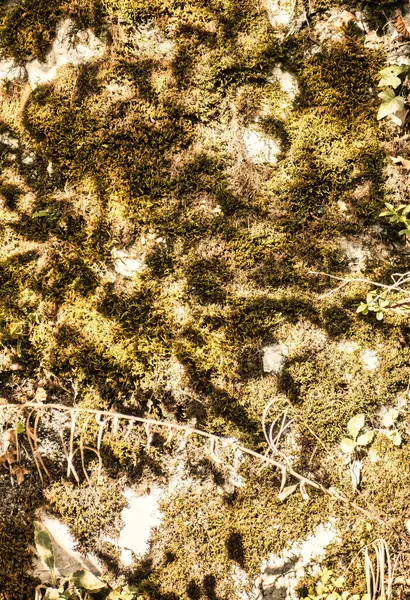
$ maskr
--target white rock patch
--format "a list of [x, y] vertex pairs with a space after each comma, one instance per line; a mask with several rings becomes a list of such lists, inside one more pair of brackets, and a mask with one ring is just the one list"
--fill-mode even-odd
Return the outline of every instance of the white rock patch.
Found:
[[376, 352], [377, 351], [368, 349], [363, 351], [362, 356], [362, 361], [364, 369], [369, 371], [374, 370], [378, 367], [379, 363], [379, 360]]
[[369, 251], [364, 247], [360, 241], [354, 241], [344, 237], [339, 238], [339, 247], [341, 251], [344, 255], [349, 266], [351, 272], [359, 272], [365, 269], [368, 260], [370, 255]]
[[70, 19], [66, 19], [60, 24], [51, 50], [47, 56], [46, 61], [42, 63], [36, 59], [26, 63], [26, 68], [30, 85], [33, 89], [39, 85], [50, 81], [55, 78], [58, 68], [67, 64], [72, 64], [76, 65], [102, 55], [104, 49], [104, 45], [95, 35], [90, 29], [82, 32], [76, 33], [73, 37], [73, 23]]
[[278, 155], [280, 154], [281, 150], [278, 144], [273, 140], [254, 129], [249, 129], [244, 132], [243, 140], [245, 147], [246, 153], [250, 160], [255, 164], [267, 164], [276, 165], [278, 160]]
[[161, 494], [160, 489], [153, 489], [149, 495], [143, 496], [139, 496], [132, 490], [128, 488], [124, 491], [124, 495], [128, 501], [128, 506], [123, 509], [122, 514], [122, 518], [124, 526], [120, 533], [118, 543], [121, 553], [121, 561], [124, 566], [130, 566], [133, 562], [133, 554], [142, 556], [147, 552], [152, 529], [160, 525], [161, 519], [161, 514], [159, 510], [159, 501]]
[[278, 0], [267, 0], [267, 12], [269, 20], [273, 28], [283, 27], [287, 27], [291, 24], [292, 16], [292, 3], [289, 1], [286, 2]]
[[113, 249], [113, 256], [115, 260], [114, 264], [114, 268], [116, 272], [124, 277], [131, 278], [137, 273], [141, 273], [146, 267], [145, 262], [145, 255], [142, 255], [139, 257], [134, 256], [125, 250], [119, 250]]
[[[67, 526], [56, 518], [43, 511], [37, 518], [47, 529], [52, 537], [56, 568], [61, 576], [67, 576], [80, 569], [88, 569], [96, 575], [101, 574], [101, 566], [96, 558], [92, 556], [85, 557], [76, 551], [76, 543]], [[50, 582], [50, 572], [44, 563], [36, 556], [33, 560], [33, 564], [32, 575], [39, 578], [43, 583]]]
[[25, 72], [24, 67], [19, 66], [15, 65], [14, 61], [10, 59], [10, 60], [4, 59], [6, 60], [0, 60], [0, 80], [14, 80], [19, 79], [24, 77]]
[[287, 353], [287, 349], [283, 345], [279, 344], [275, 344], [273, 345], [265, 346], [263, 349], [263, 355], [262, 359], [263, 365], [263, 371], [266, 373], [279, 374], [283, 368], [286, 360]]
[[258, 598], [263, 598], [269, 600], [296, 600], [298, 597], [295, 591], [298, 580], [302, 578], [305, 574], [305, 568], [314, 559], [320, 558], [324, 556], [326, 547], [333, 541], [336, 535], [336, 529], [333, 521], [326, 524], [321, 524], [316, 530], [314, 534], [301, 543], [294, 544], [290, 549], [283, 552], [281, 556], [272, 556], [262, 564], [262, 574], [257, 585], [259, 588], [259, 594]]
[[288, 71], [284, 70], [279, 64], [273, 70], [269, 79], [270, 82], [277, 81], [279, 84], [283, 92], [285, 92], [289, 97], [289, 99], [293, 101], [299, 93], [299, 89], [298, 82], [296, 78], [293, 74]]
[[19, 145], [19, 143], [18, 139], [14, 138], [8, 133], [6, 132], [7, 133], [0, 134], [0, 143], [2, 143], [12, 149], [17, 149]]

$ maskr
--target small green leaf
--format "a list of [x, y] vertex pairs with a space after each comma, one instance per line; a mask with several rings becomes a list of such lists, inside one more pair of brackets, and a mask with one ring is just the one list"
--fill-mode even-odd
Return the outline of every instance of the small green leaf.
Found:
[[368, 307], [367, 303], [361, 302], [358, 307], [356, 311], [358, 313], [364, 312]]
[[341, 449], [343, 453], [349, 454], [353, 452], [357, 445], [355, 441], [349, 438], [343, 438], [341, 442]]
[[21, 434], [25, 432], [25, 426], [22, 422], [18, 422], [16, 428], [16, 430], [17, 434]]
[[98, 578], [89, 571], [87, 570], [80, 570], [75, 572], [71, 575], [71, 579], [76, 587], [81, 588], [90, 593], [98, 592], [103, 589], [107, 587], [105, 583]]
[[336, 588], [340, 589], [344, 586], [345, 580], [346, 579], [342, 576], [338, 578], [334, 580], [333, 579], [333, 584]]
[[44, 217], [49, 216], [49, 211], [46, 209], [38, 211], [37, 211], [32, 214], [32, 218], [40, 218]]
[[365, 418], [363, 414], [358, 414], [351, 418], [348, 423], [347, 426], [348, 431], [351, 436], [352, 436], [353, 440], [357, 440], [356, 439], [360, 430], [364, 426]]
[[377, 311], [376, 314], [376, 319], [380, 321], [383, 320], [384, 316], [384, 312], [382, 311]]
[[364, 434], [360, 435], [357, 440], [357, 444], [361, 446], [366, 446], [372, 442], [374, 438], [374, 431], [369, 431]]

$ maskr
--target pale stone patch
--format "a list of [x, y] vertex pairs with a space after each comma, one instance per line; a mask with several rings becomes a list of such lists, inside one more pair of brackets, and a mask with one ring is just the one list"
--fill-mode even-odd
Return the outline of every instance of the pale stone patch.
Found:
[[278, 374], [281, 372], [284, 366], [288, 352], [287, 348], [281, 344], [272, 344], [274, 345], [265, 346], [263, 349], [263, 354], [262, 358], [263, 366], [263, 370], [265, 373]]
[[355, 342], [349, 341], [343, 341], [345, 342], [340, 342], [337, 346], [338, 351], [348, 354], [352, 354], [358, 350], [360, 349], [360, 345]]
[[113, 249], [113, 256], [115, 260], [114, 264], [114, 268], [116, 272], [124, 277], [131, 278], [137, 273], [140, 273], [144, 271], [146, 267], [145, 260], [145, 254], [141, 255], [137, 257], [125, 250], [121, 250]]
[[293, 74], [288, 71], [284, 70], [279, 63], [272, 71], [268, 81], [272, 82], [277, 81], [281, 87], [282, 91], [286, 93], [291, 101], [295, 100], [295, 99], [299, 93], [299, 87], [297, 79]]
[[244, 131], [243, 140], [248, 158], [255, 164], [267, 164], [276, 165], [278, 161], [278, 156], [281, 151], [280, 146], [273, 140], [269, 138], [255, 129], [248, 129]]
[[340, 237], [338, 241], [340, 250], [344, 255], [347, 261], [349, 268], [351, 272], [359, 272], [364, 270], [367, 264], [367, 262], [370, 256], [368, 250], [364, 248], [362, 243], [359, 241], [355, 241], [344, 237]]
[[104, 51], [104, 44], [95, 35], [91, 30], [82, 31], [73, 35], [73, 22], [69, 19], [65, 19], [58, 27], [56, 36], [51, 49], [44, 63], [36, 59], [26, 63], [26, 68], [30, 85], [33, 89], [39, 85], [52, 81], [55, 78], [58, 68], [67, 64], [72, 64], [77, 65], [102, 55]]
[[362, 358], [363, 368], [370, 371], [375, 370], [379, 365], [379, 361], [377, 353], [375, 350], [365, 349], [362, 354]]
[[[65, 577], [80, 569], [88, 569], [96, 575], [101, 574], [102, 568], [97, 558], [91, 555], [84, 557], [76, 549], [77, 543], [66, 525], [56, 518], [44, 511], [41, 511], [37, 518], [47, 529], [51, 535], [56, 567], [59, 575]], [[33, 567], [30, 574], [35, 577], [38, 577], [42, 583], [50, 582], [50, 571], [36, 554], [33, 560]]]
[[131, 488], [124, 490], [124, 495], [128, 502], [128, 506], [124, 508], [121, 515], [124, 525], [119, 535], [118, 544], [121, 554], [121, 561], [124, 566], [129, 566], [134, 562], [133, 555], [142, 556], [148, 551], [151, 534], [152, 529], [159, 526], [162, 518], [159, 508], [159, 503], [162, 491], [158, 488], [154, 488], [148, 495], [142, 496], [138, 496]]
[[13, 59], [5, 59], [0, 61], [0, 80], [8, 80], [10, 81], [23, 78], [25, 74], [25, 68], [15, 64]]
[[298, 582], [306, 573], [305, 569], [313, 559], [321, 559], [325, 554], [326, 547], [336, 538], [336, 528], [334, 520], [324, 524], [319, 525], [313, 534], [300, 543], [295, 543], [292, 547], [285, 551], [279, 556], [272, 556], [263, 562], [261, 568], [261, 575], [255, 583], [254, 598], [270, 600], [297, 600], [296, 586]]
[[267, 0], [267, 13], [269, 21], [274, 28], [285, 27], [289, 27], [291, 23], [293, 14], [293, 1], [289, 0]]
[[0, 142], [12, 149], [16, 149], [19, 147], [19, 143], [18, 139], [14, 138], [7, 132], [0, 134]]
[[25, 165], [28, 166], [33, 164], [35, 160], [35, 154], [32, 152], [31, 152], [24, 155], [21, 162]]

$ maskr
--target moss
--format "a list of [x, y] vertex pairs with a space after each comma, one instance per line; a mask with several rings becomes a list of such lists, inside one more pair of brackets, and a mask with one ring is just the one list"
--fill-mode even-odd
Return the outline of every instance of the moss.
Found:
[[0, 47], [5, 56], [10, 56], [20, 62], [36, 58], [43, 61], [55, 37], [58, 23], [65, 17], [71, 17], [79, 28], [93, 25], [99, 29], [103, 12], [102, 5], [98, 0], [90, 2], [86, 7], [80, 3], [61, 0], [24, 0], [16, 4], [8, 3], [0, 9]]
[[57, 482], [52, 485], [47, 492], [47, 498], [54, 511], [66, 522], [72, 533], [85, 549], [90, 547], [103, 531], [112, 531], [118, 523], [121, 511], [125, 505], [126, 501], [121, 491], [122, 486], [120, 482], [105, 480], [102, 484], [89, 486], [85, 485], [75, 486], [66, 482]]
[[31, 566], [32, 557], [30, 546], [33, 542], [33, 529], [34, 511], [42, 501], [42, 491], [35, 477], [26, 478], [23, 484], [16, 488], [11, 488], [9, 475], [0, 474], [0, 487], [2, 494], [2, 504], [0, 508], [0, 596], [1, 600], [28, 600], [32, 598], [35, 590], [35, 580], [27, 574]]

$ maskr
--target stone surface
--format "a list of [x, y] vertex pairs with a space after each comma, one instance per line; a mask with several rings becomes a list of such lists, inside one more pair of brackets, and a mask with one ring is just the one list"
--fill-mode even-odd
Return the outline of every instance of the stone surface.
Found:
[[286, 350], [283, 345], [279, 344], [275, 344], [273, 345], [265, 346], [263, 349], [263, 355], [262, 359], [263, 363], [263, 371], [266, 373], [275, 374], [279, 374], [283, 368], [286, 360]]
[[255, 129], [247, 129], [244, 133], [243, 139], [247, 156], [255, 164], [264, 164], [277, 165], [278, 157], [281, 151], [280, 146], [273, 140], [269, 138]]
[[271, 75], [268, 80], [272, 82], [277, 81], [281, 87], [282, 91], [286, 93], [291, 101], [295, 100], [295, 99], [299, 92], [299, 87], [297, 79], [293, 74], [286, 70], [278, 63], [272, 71]]
[[377, 352], [374, 350], [367, 349], [363, 351], [362, 356], [362, 361], [364, 369], [369, 371], [374, 370], [378, 367], [379, 363], [379, 358], [378, 360]]
[[124, 277], [131, 278], [137, 273], [142, 272], [145, 268], [145, 256], [143, 255], [137, 257], [130, 253], [125, 250], [118, 250], [114, 249], [113, 256], [115, 260], [114, 264], [114, 268], [116, 272]]
[[262, 575], [256, 585], [259, 591], [259, 596], [254, 592], [254, 596], [268, 600], [297, 600], [298, 596], [295, 590], [298, 582], [305, 574], [305, 568], [310, 564], [313, 559], [319, 559], [324, 556], [326, 547], [333, 541], [336, 535], [336, 530], [333, 522], [320, 525], [313, 534], [301, 543], [293, 545], [289, 550], [285, 550], [281, 556], [272, 556], [262, 564]]
[[56, 75], [58, 68], [67, 64], [79, 64], [83, 62], [102, 55], [104, 49], [104, 45], [95, 35], [91, 30], [80, 32], [73, 35], [73, 22], [69, 19], [64, 19], [58, 28], [56, 37], [51, 50], [48, 55], [45, 62], [41, 62], [37, 60], [30, 61], [26, 63], [26, 68], [30, 85], [33, 89], [39, 85], [51, 81]]
[[19, 143], [18, 139], [12, 137], [9, 133], [5, 132], [6, 133], [0, 134], [0, 143], [1, 143], [7, 146], [12, 149], [17, 149], [19, 145]]
[[118, 544], [121, 554], [121, 561], [124, 566], [130, 566], [133, 562], [133, 555], [142, 556], [147, 552], [152, 529], [160, 525], [161, 519], [161, 514], [159, 510], [159, 500], [162, 492], [157, 488], [152, 489], [149, 495], [139, 496], [131, 489], [129, 488], [124, 491], [124, 495], [128, 501], [128, 506], [123, 509], [122, 514], [122, 518], [124, 525], [119, 535]]
[[341, 251], [344, 255], [347, 263], [351, 272], [359, 272], [364, 270], [367, 264], [369, 257], [369, 252], [363, 245], [359, 240], [355, 240], [342, 237], [339, 240], [339, 246]]

